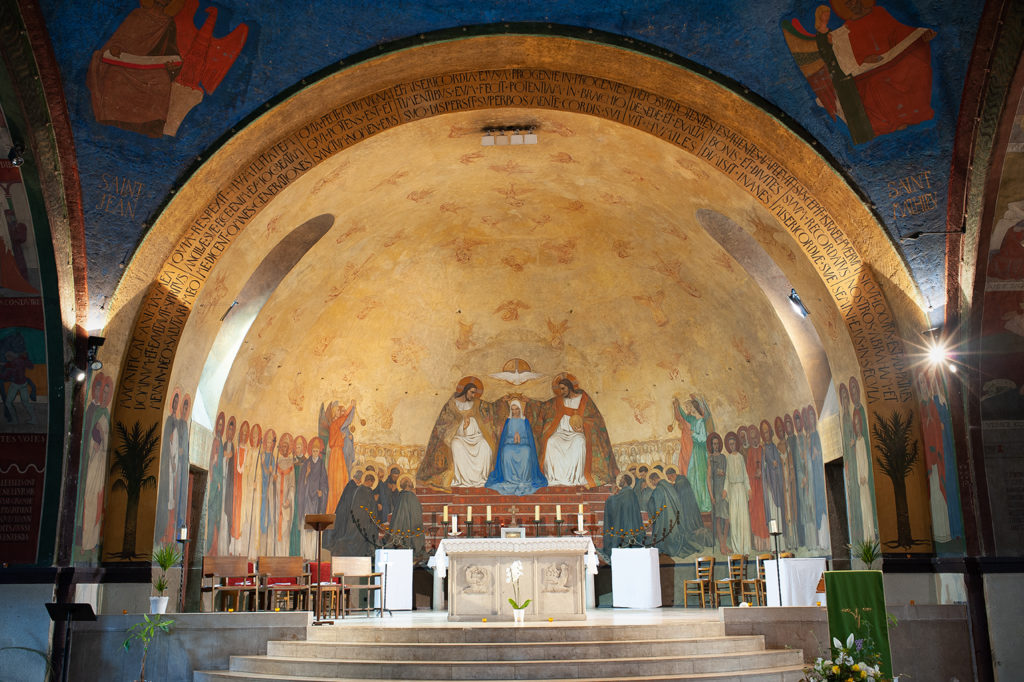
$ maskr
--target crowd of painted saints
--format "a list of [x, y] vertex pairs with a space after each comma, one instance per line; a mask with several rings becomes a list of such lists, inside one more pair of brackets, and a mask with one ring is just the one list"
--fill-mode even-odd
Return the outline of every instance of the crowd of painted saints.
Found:
[[[439, 414], [425, 449], [415, 448], [397, 458], [373, 457], [385, 451], [374, 445], [356, 447], [353, 436], [356, 405], [337, 402], [322, 407], [316, 436], [277, 434], [275, 429], [218, 414], [210, 451], [203, 551], [216, 555], [286, 554], [308, 556], [315, 554], [315, 533], [302, 529], [305, 514], [334, 512], [336, 525], [326, 533], [323, 545], [335, 554], [368, 555], [383, 536], [422, 555], [425, 549], [423, 507], [415, 489], [449, 493], [456, 489], [487, 488], [506, 496], [528, 496], [542, 489], [570, 497], [581, 489], [610, 488], [603, 515], [603, 550], [655, 543], [663, 553], [679, 558], [706, 551], [751, 554], [769, 549], [771, 521], [776, 521], [784, 547], [825, 553], [829, 546], [822, 442], [813, 405], [731, 429], [717, 428], [706, 400], [693, 394], [686, 400], [673, 399], [675, 439], [611, 446], [599, 408], [571, 374], [559, 374], [552, 383], [553, 397], [545, 402], [510, 393], [492, 402], [482, 399], [483, 385], [475, 376], [462, 379]], [[855, 378], [839, 385], [840, 416], [852, 539], [874, 536], [874, 502], [866, 417]], [[173, 395], [164, 427], [156, 531], [157, 541], [170, 541], [185, 509], [183, 474], [188, 468], [188, 396]]]

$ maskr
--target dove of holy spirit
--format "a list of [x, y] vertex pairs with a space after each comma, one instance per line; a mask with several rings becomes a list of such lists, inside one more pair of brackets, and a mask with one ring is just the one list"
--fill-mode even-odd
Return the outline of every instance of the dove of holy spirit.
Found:
[[490, 376], [518, 386], [528, 381], [535, 379], [541, 378], [545, 375], [533, 372], [529, 364], [524, 360], [518, 358], [514, 358], [506, 362], [502, 368], [502, 372], [491, 374]]

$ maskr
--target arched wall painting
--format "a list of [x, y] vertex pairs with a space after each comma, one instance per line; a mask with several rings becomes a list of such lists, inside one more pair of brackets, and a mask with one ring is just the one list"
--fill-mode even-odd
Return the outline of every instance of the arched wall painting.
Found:
[[[821, 182], [820, 164], [812, 168], [792, 167], [782, 154], [760, 147], [737, 129], [746, 109], [733, 96], [678, 68], [652, 62], [649, 69], [672, 69], [680, 83], [697, 84], [700, 92], [720, 99], [718, 108], [708, 101], [690, 101], [683, 85], [671, 97], [634, 84], [550, 68], [509, 68], [453, 73], [395, 83], [322, 112], [278, 138], [257, 153], [199, 209], [144, 299], [126, 352], [115, 407], [115, 423], [153, 428], [160, 423], [168, 394], [171, 363], [190, 312], [220, 257], [277, 194], [322, 162], [383, 130], [446, 113], [516, 107], [587, 114], [648, 133], [694, 156], [711, 170], [729, 177], [787, 232], [816, 270], [827, 293], [843, 318], [861, 368], [857, 379], [864, 397], [862, 428], [896, 416], [902, 421], [912, 420], [915, 412], [912, 383], [891, 310], [875, 278], [844, 231], [845, 220], [837, 217], [833, 190], [820, 201], [812, 187]], [[881, 539], [886, 547], [912, 552], [931, 550], [928, 513], [922, 465], [914, 465], [905, 480], [889, 483], [872, 460]], [[119, 503], [106, 518], [104, 547], [107, 559], [122, 549], [125, 524], [124, 504]], [[155, 491], [143, 490], [134, 554], [145, 554], [153, 523]], [[872, 450], [887, 447], [872, 430]], [[585, 371], [575, 367], [545, 367], [545, 371]], [[803, 409], [809, 400], [776, 409]], [[906, 491], [896, 509], [894, 490]], [[438, 384], [435, 389], [442, 397], [450, 388]]]
[[[37, 555], [45, 480], [49, 393], [47, 380], [44, 311], [35, 224], [21, 168], [13, 166], [5, 155], [0, 160], [0, 293], [0, 487], [0, 556], [12, 563], [33, 563]], [[0, 149], [9, 150], [13, 141], [5, 112], [0, 108]]]

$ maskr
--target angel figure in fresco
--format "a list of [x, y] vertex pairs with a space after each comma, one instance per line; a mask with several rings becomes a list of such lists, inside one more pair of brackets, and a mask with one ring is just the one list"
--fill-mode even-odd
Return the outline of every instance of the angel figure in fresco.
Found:
[[821, 4], [815, 11], [814, 33], [807, 31], [797, 18], [782, 20], [783, 34], [798, 66], [815, 93], [817, 103], [825, 109], [833, 120], [838, 117], [846, 123], [854, 144], [862, 144], [874, 138], [934, 118], [931, 106], [932, 78], [930, 41], [937, 35], [932, 29], [910, 27], [899, 22], [873, 0], [831, 0], [832, 9], [844, 23], [830, 30], [831, 9]]
[[548, 486], [548, 481], [540, 470], [538, 454], [530, 422], [525, 418], [522, 396], [511, 398], [508, 405], [509, 413], [498, 441], [498, 450], [495, 465], [486, 482], [486, 486], [501, 494], [521, 496], [533, 494], [537, 489]]
[[91, 93], [93, 113], [98, 122], [156, 138], [165, 135], [174, 136], [187, 113], [202, 100], [204, 93], [212, 95], [237, 58], [247, 40], [248, 28], [244, 22], [223, 38], [214, 38], [213, 33], [219, 10], [213, 6], [205, 8], [206, 18], [201, 28], [196, 29], [194, 20], [199, 8], [199, 0], [140, 0], [140, 7], [131, 11], [107, 42], [93, 54], [85, 81]]
[[[673, 414], [682, 432], [690, 434], [689, 459], [686, 468], [686, 475], [690, 482], [702, 512], [710, 512], [712, 507], [709, 486], [707, 441], [708, 433], [714, 430], [710, 409], [703, 398], [691, 394], [689, 399], [682, 405], [677, 397], [673, 397]], [[684, 468], [680, 464], [680, 472]]]
[[537, 437], [540, 465], [549, 485], [580, 486], [591, 488], [612, 483], [619, 471], [603, 417], [591, 397], [581, 388], [577, 379], [569, 373], [561, 372], [552, 381], [553, 398], [543, 402], [528, 401], [527, 415]]
[[495, 427], [498, 417], [498, 405], [481, 399], [483, 384], [476, 376], [466, 376], [459, 381], [454, 393], [441, 410], [430, 437], [425, 454], [417, 474], [417, 481], [434, 489], [447, 491], [452, 487], [482, 487], [486, 484], [496, 450]]
[[319, 417], [319, 436], [327, 445], [325, 457], [329, 484], [329, 495], [326, 508], [332, 509], [336, 506], [344, 487], [350, 479], [349, 472], [354, 463], [354, 442], [352, 427], [356, 412], [356, 404], [353, 399], [347, 407], [335, 400], [328, 405], [321, 405]]

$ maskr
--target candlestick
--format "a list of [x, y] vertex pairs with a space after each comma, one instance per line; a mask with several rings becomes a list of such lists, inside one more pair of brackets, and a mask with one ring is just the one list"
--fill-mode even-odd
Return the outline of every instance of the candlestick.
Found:
[[453, 514], [451, 517], [451, 534], [455, 534], [457, 531], [457, 514]]
[[578, 506], [578, 512], [581, 516], [584, 512], [584, 507], [583, 503], [580, 503]]
[[177, 535], [176, 540], [178, 542], [186, 542], [188, 539], [188, 530], [187, 526], [183, 525], [179, 528]]
[[473, 512], [473, 507], [468, 505], [467, 510], [467, 523], [468, 523], [472, 522]]
[[533, 521], [533, 523], [535, 527], [535, 536], [537, 537], [541, 537], [540, 527], [541, 523], [541, 522], [538, 518]]
[[487, 505], [486, 508], [486, 521], [491, 523], [492, 519], [492, 509], [491, 505]]
[[473, 538], [473, 522], [467, 519], [466, 526], [467, 530], [466, 535], [467, 538]]
[[540, 519], [540, 509], [539, 505], [535, 505], [535, 508], [534, 521], [539, 521]]
[[449, 521], [449, 509], [447, 505], [446, 504], [443, 508], [443, 522], [446, 523]]
[[561, 512], [561, 508], [560, 504], [556, 506], [556, 521], [561, 521], [562, 519]]
[[556, 529], [556, 535], [557, 537], [561, 537], [561, 528], [563, 521], [560, 519], [556, 519], [555, 523]]

